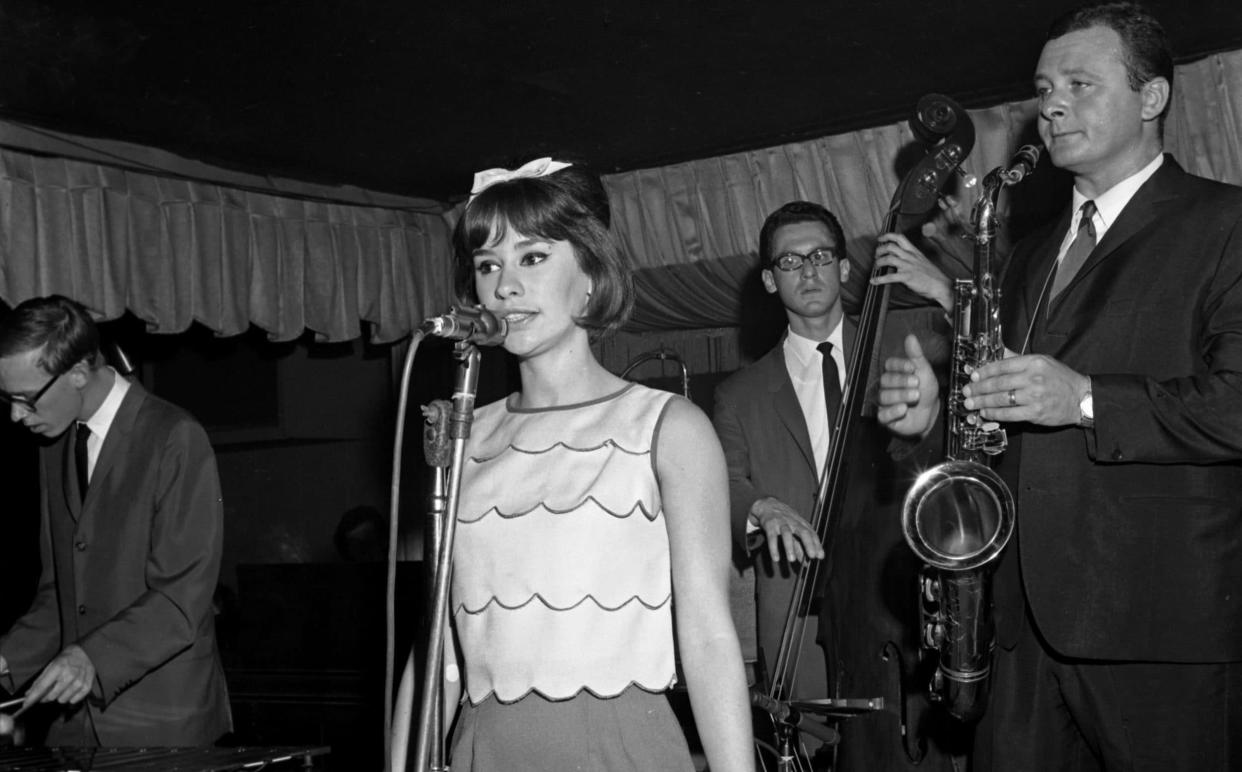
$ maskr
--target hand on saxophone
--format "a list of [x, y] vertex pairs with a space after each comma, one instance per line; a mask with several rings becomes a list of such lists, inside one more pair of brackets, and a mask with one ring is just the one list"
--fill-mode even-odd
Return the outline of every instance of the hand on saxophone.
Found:
[[969, 410], [978, 410], [983, 418], [1004, 422], [1023, 421], [1045, 426], [1075, 425], [1081, 420], [1080, 404], [1088, 391], [1090, 379], [1051, 357], [1040, 355], [1021, 355], [1010, 357], [983, 365], [971, 374], [971, 383], [963, 388], [964, 406]]
[[875, 253], [875, 265], [892, 268], [891, 272], [871, 278], [872, 285], [902, 284], [921, 296], [936, 302], [946, 311], [951, 311], [953, 306], [952, 285], [947, 276], [901, 233], [883, 233], [879, 237]]
[[921, 437], [926, 435], [934, 425], [939, 408], [939, 386], [931, 366], [924, 354], [916, 336], [909, 334], [904, 341], [905, 357], [891, 357], [885, 361], [878, 394], [879, 409], [876, 414], [879, 422], [895, 434], [908, 437]]

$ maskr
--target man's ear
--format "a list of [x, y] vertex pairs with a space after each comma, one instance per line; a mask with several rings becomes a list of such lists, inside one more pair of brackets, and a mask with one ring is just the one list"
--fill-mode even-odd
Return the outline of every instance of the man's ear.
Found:
[[1163, 77], [1155, 77], [1140, 88], [1140, 94], [1142, 102], [1142, 118], [1146, 121], [1157, 120], [1164, 111], [1171, 96], [1171, 89], [1168, 80]]
[[848, 280], [851, 266], [849, 259], [847, 257], [843, 257], [839, 262], [840, 280], [841, 284], [845, 284]]
[[90, 377], [88, 368], [85, 361], [78, 361], [66, 372], [66, 376], [75, 388], [80, 389], [84, 387], [88, 382]]
[[761, 272], [761, 278], [766, 291], [770, 294], [775, 294], [777, 291], [777, 287], [771, 269], [764, 268]]

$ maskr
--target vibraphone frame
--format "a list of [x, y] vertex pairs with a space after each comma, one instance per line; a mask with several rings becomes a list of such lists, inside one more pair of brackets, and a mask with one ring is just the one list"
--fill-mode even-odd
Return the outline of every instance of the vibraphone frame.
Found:
[[314, 769], [314, 757], [329, 753], [330, 748], [325, 746], [281, 746], [276, 747], [198, 748], [52, 748], [18, 747], [0, 748], [0, 770], [16, 772], [89, 772], [103, 771], [164, 772], [228, 772], [236, 770], [261, 770], [276, 764], [285, 764], [289, 768], [296, 762], [303, 769]]

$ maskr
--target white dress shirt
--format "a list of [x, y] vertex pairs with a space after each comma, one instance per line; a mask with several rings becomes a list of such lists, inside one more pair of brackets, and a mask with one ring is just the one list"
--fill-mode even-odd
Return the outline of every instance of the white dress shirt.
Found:
[[131, 386], [128, 380], [113, 370], [114, 382], [104, 401], [91, 417], [85, 422], [92, 432], [87, 442], [88, 458], [88, 482], [91, 477], [107, 434], [114, 420], [125, 395]]
[[[1093, 199], [1096, 209], [1092, 222], [1095, 228], [1097, 245], [1103, 238], [1105, 233], [1137, 191], [1160, 167], [1164, 158], [1163, 154], [1158, 154], [1155, 159], [1137, 173], [1123, 180]], [[1078, 231], [1082, 205], [1089, 199], [1075, 187], [1072, 196], [1073, 213], [1069, 228], [1062, 241], [1057, 259], [1057, 266], [1059, 267]]]
[[[789, 330], [783, 345], [785, 363], [810, 436], [817, 472], [821, 475], [830, 447], [830, 420], [827, 415], [823, 378], [823, 355], [816, 347], [822, 342], [803, 337]], [[839, 385], [844, 390], [846, 367], [843, 351], [843, 325], [839, 322], [826, 340], [832, 344], [832, 356], [837, 366]]]

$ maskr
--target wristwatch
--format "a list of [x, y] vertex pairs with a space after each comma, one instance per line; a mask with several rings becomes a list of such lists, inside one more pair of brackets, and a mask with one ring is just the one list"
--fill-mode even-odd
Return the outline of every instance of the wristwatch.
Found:
[[1093, 427], [1094, 423], [1093, 402], [1092, 388], [1089, 376], [1085, 395], [1079, 402], [1080, 417], [1078, 425], [1085, 428]]

